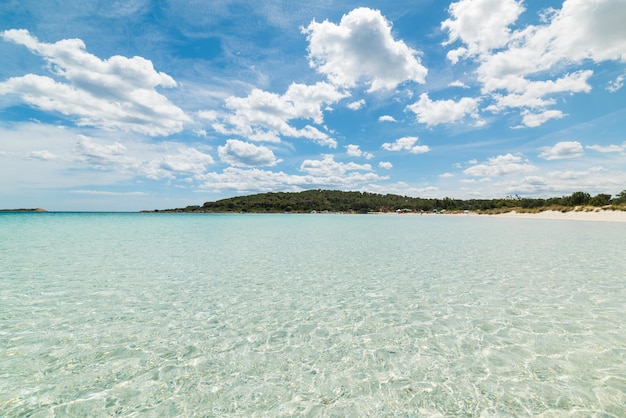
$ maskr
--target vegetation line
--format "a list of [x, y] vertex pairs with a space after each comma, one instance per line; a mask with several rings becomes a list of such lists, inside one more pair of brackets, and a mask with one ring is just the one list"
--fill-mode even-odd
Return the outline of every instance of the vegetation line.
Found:
[[0, 212], [46, 212], [46, 210], [41, 208], [21, 208], [17, 209], [0, 209]]
[[613, 198], [608, 194], [599, 194], [593, 197], [586, 192], [576, 192], [568, 196], [548, 198], [523, 198], [517, 195], [499, 199], [480, 199], [460, 200], [446, 197], [442, 199], [434, 198], [429, 199], [388, 194], [383, 195], [374, 193], [349, 191], [321, 190], [295, 192], [265, 193], [229, 198], [183, 208], [148, 211], [154, 212], [217, 213], [300, 213], [323, 212], [360, 213], [383, 212], [441, 212], [470, 211], [480, 213], [503, 213], [512, 211], [532, 213], [548, 210], [566, 211], [579, 210], [598, 210], [598, 208], [613, 210], [626, 210], [626, 189]]

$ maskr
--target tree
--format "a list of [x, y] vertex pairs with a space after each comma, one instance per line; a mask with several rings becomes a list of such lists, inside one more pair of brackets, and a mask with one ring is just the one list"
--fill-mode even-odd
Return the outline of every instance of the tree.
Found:
[[569, 206], [583, 206], [589, 204], [591, 197], [589, 193], [578, 191], [580, 192], [574, 192], [571, 196], [563, 198], [564, 203]]
[[616, 204], [626, 204], [626, 190], [624, 190], [619, 193], [616, 196], [611, 202], [611, 203]]
[[610, 204], [611, 199], [611, 195], [609, 194], [599, 194], [590, 199], [589, 203], [593, 206], [605, 206]]

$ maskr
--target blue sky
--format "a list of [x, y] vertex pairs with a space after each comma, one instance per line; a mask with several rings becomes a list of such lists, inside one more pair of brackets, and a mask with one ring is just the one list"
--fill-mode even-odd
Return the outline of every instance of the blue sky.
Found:
[[136, 0], [96, 1], [7, 0], [0, 7], [0, 208], [43, 207], [49, 210], [135, 210], [180, 207], [233, 196], [270, 191], [294, 191], [323, 188], [429, 197], [482, 198], [562, 196], [577, 191], [617, 194], [626, 188], [626, 9], [626, 0], [523, 1], [519, 0], [307, 1]]

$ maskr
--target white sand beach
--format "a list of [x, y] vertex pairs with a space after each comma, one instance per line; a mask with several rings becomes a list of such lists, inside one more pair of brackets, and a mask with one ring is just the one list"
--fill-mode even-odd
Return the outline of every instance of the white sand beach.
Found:
[[519, 213], [514, 211], [496, 215], [489, 215], [491, 216], [515, 218], [540, 219], [563, 220], [574, 220], [597, 221], [626, 222], [626, 211], [598, 210], [594, 211], [570, 211], [566, 212], [554, 211], [545, 211], [537, 213]]

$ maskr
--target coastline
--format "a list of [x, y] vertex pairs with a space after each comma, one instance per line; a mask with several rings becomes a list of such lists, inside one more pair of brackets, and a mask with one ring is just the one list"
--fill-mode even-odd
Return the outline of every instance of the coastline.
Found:
[[552, 220], [566, 220], [589, 221], [614, 222], [626, 222], [626, 211], [610, 210], [580, 211], [575, 211], [575, 210], [564, 212], [550, 210], [534, 213], [526, 213], [513, 211], [499, 214], [487, 215], [485, 216], [489, 216], [511, 218], [537, 219]]
[[0, 212], [15, 213], [27, 213], [36, 212], [38, 213], [43, 212], [47, 212], [47, 210], [42, 208], [20, 208], [18, 209], [0, 209]]

